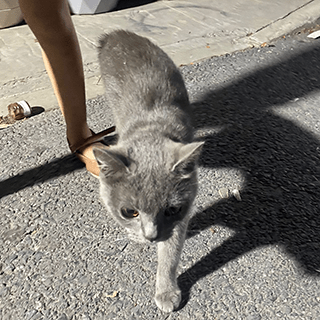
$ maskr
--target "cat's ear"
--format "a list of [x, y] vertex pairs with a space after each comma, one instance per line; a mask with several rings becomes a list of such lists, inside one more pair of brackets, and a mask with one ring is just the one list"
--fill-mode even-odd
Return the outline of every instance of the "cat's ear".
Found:
[[128, 159], [119, 152], [115, 150], [98, 148], [93, 148], [93, 153], [95, 157], [101, 171], [104, 175], [106, 177], [118, 178], [124, 174], [128, 169], [129, 163]]
[[174, 162], [172, 166], [171, 171], [180, 172], [185, 174], [189, 174], [193, 172], [196, 163], [201, 153], [204, 142], [195, 142], [187, 144], [172, 142], [171, 148], [173, 149], [174, 157]]

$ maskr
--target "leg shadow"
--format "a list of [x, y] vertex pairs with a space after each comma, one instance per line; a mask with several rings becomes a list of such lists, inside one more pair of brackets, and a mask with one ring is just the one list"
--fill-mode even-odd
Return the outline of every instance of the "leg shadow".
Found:
[[72, 153], [62, 158], [56, 159], [51, 162], [29, 170], [22, 172], [17, 175], [0, 182], [0, 199], [5, 196], [15, 193], [27, 187], [30, 187], [36, 184], [44, 182], [57, 177], [62, 176], [79, 169], [83, 168], [84, 166]]

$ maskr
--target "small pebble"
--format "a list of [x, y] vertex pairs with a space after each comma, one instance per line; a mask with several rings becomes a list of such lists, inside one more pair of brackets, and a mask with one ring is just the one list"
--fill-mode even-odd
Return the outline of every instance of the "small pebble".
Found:
[[219, 194], [222, 199], [225, 199], [229, 197], [229, 190], [226, 188], [223, 188], [219, 189]]

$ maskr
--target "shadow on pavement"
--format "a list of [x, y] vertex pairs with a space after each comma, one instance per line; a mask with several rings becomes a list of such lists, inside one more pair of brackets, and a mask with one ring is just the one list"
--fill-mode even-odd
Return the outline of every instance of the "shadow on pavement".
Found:
[[0, 199], [5, 196], [15, 193], [27, 187], [30, 187], [36, 184], [41, 183], [54, 178], [65, 175], [73, 171], [78, 170], [85, 166], [72, 154], [71, 154], [64, 157], [54, 160], [49, 163], [40, 166], [26, 171], [0, 182]]
[[251, 250], [262, 246], [278, 244], [284, 248], [290, 256], [296, 260], [303, 271], [316, 276], [320, 274], [320, 142], [313, 134], [301, 128], [292, 122], [276, 115], [271, 109], [320, 89], [320, 70], [319, 65], [320, 45], [276, 65], [259, 70], [218, 91], [209, 92], [201, 101], [194, 103], [197, 128], [223, 127], [218, 134], [207, 137], [201, 161], [201, 166], [215, 168], [236, 168], [242, 171], [246, 179], [246, 184], [241, 191], [242, 203], [233, 198], [221, 201], [197, 215], [190, 221], [189, 230], [190, 235], [196, 233], [192, 230], [203, 230], [214, 224], [231, 227], [236, 233], [219, 247], [213, 250], [181, 275], [178, 281], [183, 293], [182, 307], [187, 303], [192, 286], [200, 279], [213, 272], [228, 262]]
[[[220, 90], [210, 92], [200, 101], [194, 104], [197, 128], [223, 127], [220, 132], [206, 138], [201, 161], [201, 166], [213, 168], [236, 168], [241, 170], [246, 178], [246, 184], [241, 191], [242, 203], [234, 199], [223, 200], [195, 216], [190, 222], [189, 230], [192, 235], [195, 230], [203, 230], [214, 224], [226, 226], [236, 231], [235, 235], [197, 262], [189, 269], [179, 276], [178, 281], [183, 293], [182, 307], [187, 303], [192, 286], [200, 279], [213, 272], [225, 264], [249, 251], [262, 246], [278, 244], [285, 248], [289, 255], [294, 258], [305, 272], [315, 276], [320, 276], [320, 142], [312, 133], [279, 116], [271, 109], [320, 89], [320, 70], [319, 65], [320, 45], [278, 64], [257, 71]], [[0, 198], [31, 186], [82, 168], [83, 166], [72, 154], [31, 170], [0, 182]]]
[[141, 6], [158, 1], [156, 0], [130, 0], [132, 1], [124, 0], [119, 0], [117, 6], [111, 11], [116, 11]]

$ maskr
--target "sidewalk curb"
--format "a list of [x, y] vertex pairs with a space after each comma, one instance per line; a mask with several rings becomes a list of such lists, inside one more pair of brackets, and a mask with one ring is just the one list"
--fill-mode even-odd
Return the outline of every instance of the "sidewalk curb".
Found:
[[297, 29], [300, 28], [309, 23], [313, 23], [320, 18], [320, 1], [314, 1], [307, 4], [295, 11], [289, 14], [282, 19], [280, 19], [260, 30], [254, 34], [248, 37], [245, 42], [250, 46], [258, 46], [266, 42], [269, 42], [276, 39]]

